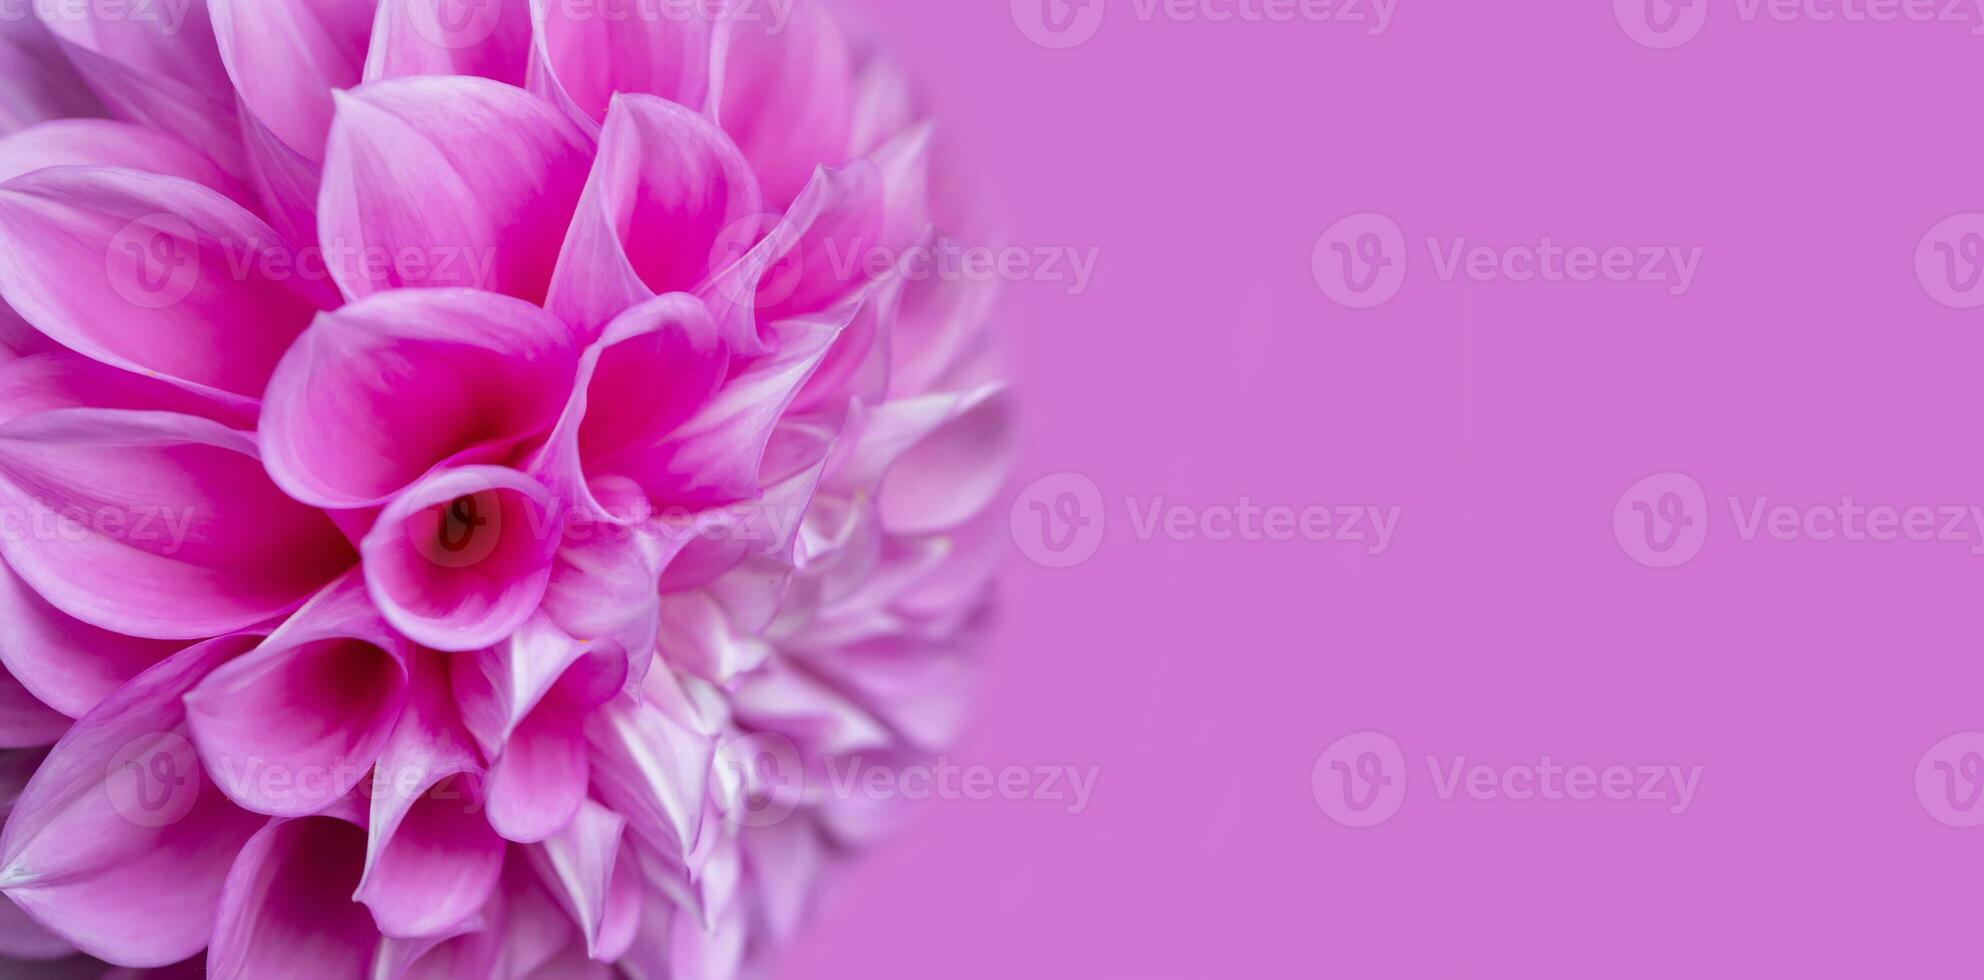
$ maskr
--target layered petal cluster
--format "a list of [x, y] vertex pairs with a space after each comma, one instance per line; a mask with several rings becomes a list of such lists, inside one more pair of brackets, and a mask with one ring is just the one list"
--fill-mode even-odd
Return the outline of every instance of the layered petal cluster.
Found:
[[933, 752], [955, 733], [999, 546], [991, 505], [1007, 473], [1012, 423], [987, 285], [906, 261], [923, 244], [973, 229], [900, 71], [812, 3], [576, 4], [547, 0], [203, 0], [153, 5], [77, 0], [4, 24], [0, 57], [0, 622], [0, 957], [128, 978], [722, 978], [760, 965], [798, 928], [821, 873], [889, 827], [892, 801], [847, 793], [825, 776], [839, 760], [902, 764]]

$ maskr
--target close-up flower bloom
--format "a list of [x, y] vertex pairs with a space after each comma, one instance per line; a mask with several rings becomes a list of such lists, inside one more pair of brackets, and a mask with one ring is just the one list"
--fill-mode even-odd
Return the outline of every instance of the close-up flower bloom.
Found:
[[666, 3], [636, 17], [554, 0], [191, 0], [185, 4], [45, 3], [0, 24], [0, 613], [0, 957], [88, 975], [242, 978], [720, 978], [761, 971], [800, 928], [821, 877], [897, 823], [893, 801], [829, 791], [835, 759], [913, 765], [958, 733], [1002, 540], [1013, 425], [988, 282], [929, 273], [914, 258], [934, 241], [982, 234], [940, 138], [898, 64], [821, 4]]

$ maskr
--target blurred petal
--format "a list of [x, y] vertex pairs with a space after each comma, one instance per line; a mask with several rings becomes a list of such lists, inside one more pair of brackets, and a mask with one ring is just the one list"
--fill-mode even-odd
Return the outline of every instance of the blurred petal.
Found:
[[[849, 133], [853, 99], [851, 69], [844, 39], [830, 16], [814, 0], [797, 0], [788, 22], [779, 26], [762, 17], [728, 16], [718, 25], [718, 77], [717, 118], [763, 180], [766, 200], [778, 208], [797, 197], [818, 165], [837, 165], [849, 157]], [[748, 11], [748, 5], [733, 0], [733, 10]]]
[[536, 36], [531, 86], [596, 125], [605, 119], [613, 96], [622, 92], [654, 95], [694, 110], [702, 110], [709, 88], [711, 33], [709, 19], [695, 12], [653, 4], [624, 5], [604, 10], [560, 0], [529, 0]]
[[380, 0], [364, 74], [364, 81], [419, 75], [453, 75], [478, 76], [517, 86], [524, 85], [532, 40], [532, 20], [528, 4], [517, 0]]
[[77, 118], [48, 121], [22, 130], [0, 140], [0, 183], [46, 167], [65, 166], [119, 167], [192, 180], [238, 200], [242, 190], [207, 157], [173, 136], [133, 124], [105, 119]]
[[185, 138], [231, 173], [242, 173], [233, 92], [220, 58], [204, 0], [152, 5], [146, 16], [120, 0], [87, 0], [81, 3], [36, 3], [35, 10], [83, 79], [115, 116]]
[[0, 134], [15, 132], [37, 123], [60, 118], [101, 115], [105, 109], [83, 83], [47, 28], [34, 16], [0, 18], [0, 75], [10, 82], [0, 89]]

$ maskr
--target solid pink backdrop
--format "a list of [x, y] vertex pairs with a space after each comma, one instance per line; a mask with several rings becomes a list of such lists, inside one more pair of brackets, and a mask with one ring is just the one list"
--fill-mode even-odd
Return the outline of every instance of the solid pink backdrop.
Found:
[[[1607, 3], [1401, 3], [1382, 37], [1345, 23], [1141, 22], [1132, 0], [1111, 0], [1094, 39], [1065, 51], [1030, 44], [1005, 1], [849, 0], [846, 5], [909, 62], [975, 160], [986, 205], [1014, 244], [1098, 250], [1093, 283], [1077, 297], [1051, 281], [1008, 285], [1000, 313], [1014, 339], [1031, 434], [1015, 487], [1072, 470], [1099, 488], [1107, 529], [1093, 559], [1059, 570], [1014, 555], [974, 720], [956, 762], [1100, 767], [1088, 809], [1034, 801], [935, 801], [916, 807], [907, 830], [840, 881], [782, 973], [786, 978], [1968, 976], [1974, 973], [1983, 831], [1945, 823], [1917, 793], [1917, 767], [1939, 739], [1984, 727], [1984, 669], [1976, 613], [1984, 563], [1967, 542], [1743, 539], [1728, 503], [1984, 504], [1976, 431], [1984, 406], [1984, 312], [1939, 305], [1916, 278], [1917, 244], [1938, 221], [1984, 207], [1975, 98], [1984, 50], [1971, 24], [1750, 19], [1718, 2], [1700, 36], [1669, 51], [1636, 44]], [[1701, 247], [1699, 272], [1681, 296], [1656, 283], [1441, 280], [1424, 238], [1512, 245], [1556, 242]], [[1384, 555], [1332, 541], [1139, 540], [1125, 497], [1188, 505], [1397, 505], [1402, 519]], [[1507, 764], [1701, 765], [1700, 786], [1683, 814], [1651, 801], [1441, 798], [1426, 761]], [[1316, 284], [1311, 249], [1338, 219], [1374, 210], [1396, 221], [1410, 254], [1399, 296], [1370, 311], [1339, 306]], [[1676, 568], [1648, 568], [1615, 537], [1614, 510], [1636, 480], [1674, 470], [1705, 488], [1707, 532], [1700, 555]], [[1372, 730], [1403, 747], [1405, 796], [1396, 816], [1370, 829], [1344, 827], [1317, 803], [1317, 758], [1340, 737]]]

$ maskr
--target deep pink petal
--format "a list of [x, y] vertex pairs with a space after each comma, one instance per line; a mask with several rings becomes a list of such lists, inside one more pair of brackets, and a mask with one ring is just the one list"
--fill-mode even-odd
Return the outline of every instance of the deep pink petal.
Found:
[[369, 605], [353, 575], [322, 592], [251, 653], [214, 672], [185, 698], [189, 720], [204, 766], [230, 797], [251, 811], [289, 817], [319, 813], [336, 806], [364, 780], [394, 728], [406, 701], [406, 642], [391, 631]]
[[382, 80], [340, 95], [327, 151], [319, 210], [320, 239], [333, 272], [347, 297], [355, 299], [400, 286], [463, 286], [498, 292], [535, 302], [542, 301], [589, 167], [589, 139], [558, 109], [523, 90], [481, 78], [431, 76]]
[[567, 329], [540, 309], [512, 298], [467, 290], [394, 290], [321, 316], [282, 360], [270, 385], [259, 428], [271, 476], [295, 498], [324, 507], [349, 508], [382, 504], [437, 464], [457, 458], [501, 459], [520, 442], [549, 433], [568, 398], [579, 354]]
[[209, 976], [215, 980], [311, 980], [322, 977], [363, 977], [378, 943], [378, 934], [365, 908], [352, 900], [363, 855], [365, 831], [333, 817], [269, 820], [244, 849], [227, 879], [209, 957]]
[[92, 955], [130, 967], [162, 966], [184, 960], [208, 944], [229, 864], [263, 819], [235, 808], [205, 777], [187, 739], [181, 696], [210, 671], [255, 643], [253, 637], [227, 637], [187, 649], [134, 679], [84, 718], [58, 743], [23, 792], [0, 839], [0, 887], [33, 918]]
[[88, 623], [133, 636], [188, 640], [238, 629], [293, 608], [352, 563], [353, 554], [329, 520], [283, 496], [262, 471], [251, 437], [205, 419], [171, 413], [58, 408], [0, 425], [0, 495], [28, 530], [0, 537], [0, 549], [10, 566], [51, 604]]
[[544, 595], [561, 535], [563, 516], [556, 500], [542, 484], [517, 471], [492, 465], [440, 469], [407, 489], [388, 506], [361, 545], [367, 582], [374, 600], [396, 628], [418, 642], [441, 650], [464, 651], [490, 646], [516, 631], [533, 614]]
[[0, 186], [0, 291], [23, 318], [60, 343], [103, 361], [205, 390], [249, 400], [259, 397], [278, 359], [331, 294], [271, 228], [219, 193], [186, 179], [113, 168], [63, 167], [30, 173]]
[[757, 180], [733, 143], [707, 119], [679, 105], [652, 96], [632, 95], [616, 97], [607, 115], [599, 149], [558, 264], [546, 306], [554, 315], [594, 335], [619, 314], [662, 293], [697, 291], [730, 241], [755, 239], [761, 207]]

